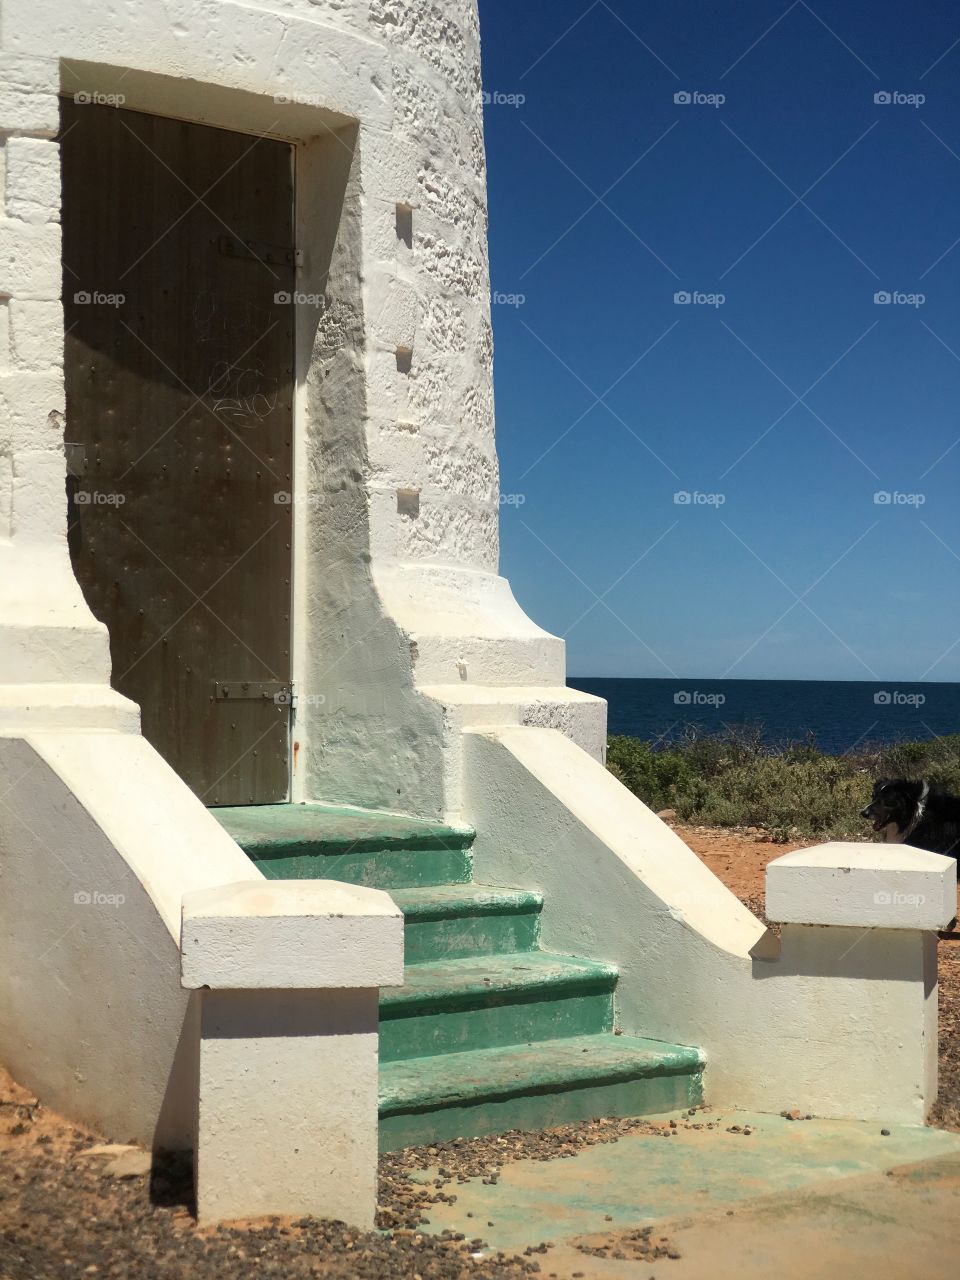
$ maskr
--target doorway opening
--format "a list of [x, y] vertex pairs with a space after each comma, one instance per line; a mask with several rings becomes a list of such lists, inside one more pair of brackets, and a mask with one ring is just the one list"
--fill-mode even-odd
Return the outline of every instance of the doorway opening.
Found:
[[141, 705], [143, 733], [206, 805], [283, 802], [290, 795], [291, 625], [293, 510], [295, 289], [294, 146], [288, 142], [111, 106], [63, 99], [60, 137], [63, 172], [63, 279], [70, 551], [75, 571], [92, 611], [109, 629], [114, 687]]

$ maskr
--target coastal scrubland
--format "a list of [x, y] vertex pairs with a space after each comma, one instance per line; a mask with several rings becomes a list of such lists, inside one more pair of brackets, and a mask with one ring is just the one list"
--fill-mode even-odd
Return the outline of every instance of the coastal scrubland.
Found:
[[960, 734], [891, 744], [863, 744], [841, 756], [822, 753], [812, 741], [769, 743], [761, 726], [752, 725], [707, 735], [692, 730], [677, 740], [656, 744], [625, 736], [612, 736], [608, 742], [607, 768], [654, 811], [673, 810], [680, 821], [707, 826], [760, 829], [776, 841], [815, 837], [822, 839], [862, 839], [872, 836], [869, 826], [859, 815], [878, 777], [921, 777], [960, 795]]

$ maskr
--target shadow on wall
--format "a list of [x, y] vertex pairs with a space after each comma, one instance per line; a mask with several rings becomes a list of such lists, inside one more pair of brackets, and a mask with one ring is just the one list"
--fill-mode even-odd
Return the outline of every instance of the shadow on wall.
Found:
[[150, 897], [89, 813], [28, 742], [0, 737], [0, 1027], [3, 1061], [15, 1078], [65, 1114], [126, 1138], [133, 1136], [151, 1146], [180, 1150], [193, 1147], [196, 1099], [196, 1025], [188, 993], [181, 989], [179, 941], [171, 936]]

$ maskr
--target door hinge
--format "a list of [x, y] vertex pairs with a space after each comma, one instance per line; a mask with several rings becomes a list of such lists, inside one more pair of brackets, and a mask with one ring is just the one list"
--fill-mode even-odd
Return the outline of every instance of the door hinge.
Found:
[[256, 260], [268, 265], [287, 265], [301, 268], [303, 264], [303, 251], [295, 248], [226, 235], [220, 235], [219, 240], [219, 252], [230, 257]]
[[293, 682], [267, 681], [218, 681], [215, 685], [215, 696], [217, 700], [232, 701], [271, 701], [279, 707], [286, 706], [294, 710], [298, 702]]

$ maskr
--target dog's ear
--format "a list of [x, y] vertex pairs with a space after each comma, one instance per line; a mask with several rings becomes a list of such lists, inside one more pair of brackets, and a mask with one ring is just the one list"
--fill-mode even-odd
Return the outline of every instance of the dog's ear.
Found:
[[922, 780], [900, 778], [894, 780], [889, 784], [893, 793], [914, 804], [918, 801], [922, 793], [923, 785]]

